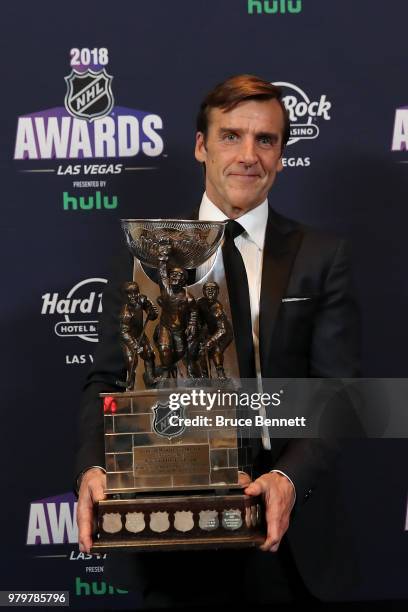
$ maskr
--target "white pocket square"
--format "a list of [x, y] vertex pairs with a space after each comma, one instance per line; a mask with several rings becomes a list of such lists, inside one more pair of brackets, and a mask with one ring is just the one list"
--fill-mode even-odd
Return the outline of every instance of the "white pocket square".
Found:
[[292, 302], [307, 301], [311, 299], [311, 297], [289, 297], [285, 298], [282, 298], [282, 303], [285, 302]]

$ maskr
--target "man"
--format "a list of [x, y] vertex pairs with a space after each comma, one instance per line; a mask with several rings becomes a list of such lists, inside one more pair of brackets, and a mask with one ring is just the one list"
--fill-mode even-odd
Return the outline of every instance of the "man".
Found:
[[[241, 376], [271, 377], [353, 377], [359, 375], [359, 315], [352, 292], [345, 242], [302, 226], [277, 214], [268, 206], [267, 195], [282, 167], [282, 153], [289, 136], [289, 120], [278, 88], [252, 75], [240, 75], [229, 79], [212, 90], [202, 103], [198, 117], [195, 156], [205, 167], [205, 190], [198, 217], [210, 220], [230, 220], [223, 252], [229, 290], [236, 291], [237, 285], [244, 288], [242, 300], [232, 300], [232, 319], [237, 343], [247, 347], [238, 351]], [[350, 581], [351, 568], [338, 544], [347, 545], [346, 526], [336, 520], [335, 483], [331, 472], [332, 446], [323, 440], [271, 440], [265, 438], [255, 464], [256, 478], [244, 489], [247, 495], [264, 495], [268, 533], [260, 549], [271, 554], [234, 555], [240, 562], [235, 566], [233, 558], [217, 553], [195, 557], [196, 562], [204, 557], [211, 575], [219, 575], [214, 569], [217, 558], [228, 559], [219, 570], [226, 577], [229, 566], [234, 587], [246, 580], [248, 600], [264, 604], [275, 600], [292, 601], [304, 595], [292, 559], [293, 555], [303, 581], [312, 592], [323, 598], [335, 597]], [[115, 312], [118, 308], [117, 292], [113, 288], [104, 296], [104, 316], [101, 341], [86, 388], [82, 418], [82, 444], [78, 458], [78, 472], [92, 465], [103, 465], [102, 423], [97, 414], [96, 393], [115, 389], [114, 382], [120, 371], [120, 359], [113, 354], [115, 337]], [[79, 492], [78, 517], [80, 549], [88, 551], [91, 545], [92, 503], [103, 497], [104, 475], [99, 467], [84, 471]], [[190, 553], [185, 553], [186, 567], [192, 564]], [[240, 283], [232, 282], [240, 266]]]

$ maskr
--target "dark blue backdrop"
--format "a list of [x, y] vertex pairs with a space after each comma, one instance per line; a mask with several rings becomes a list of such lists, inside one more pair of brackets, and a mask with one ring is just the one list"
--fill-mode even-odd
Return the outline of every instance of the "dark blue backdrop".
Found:
[[[292, 143], [285, 152], [286, 166], [269, 197], [274, 207], [289, 216], [348, 237], [353, 245], [355, 278], [364, 315], [364, 374], [375, 377], [405, 377], [408, 336], [406, 317], [408, 297], [405, 266], [408, 259], [406, 190], [408, 151], [392, 149], [396, 110], [408, 106], [405, 41], [408, 8], [405, 0], [373, 3], [369, 0], [307, 0], [291, 2], [232, 0], [193, 2], [187, 0], [123, 1], [112, 4], [104, 0], [78, 5], [45, 1], [10, 3], [2, 9], [2, 84], [0, 133], [3, 318], [2, 392], [4, 411], [2, 434], [2, 506], [8, 522], [2, 531], [1, 588], [65, 589], [71, 592], [71, 606], [92, 608], [108, 598], [112, 605], [123, 607], [135, 597], [105, 591], [101, 560], [77, 559], [74, 530], [71, 526], [74, 499], [66, 496], [72, 485], [75, 427], [81, 385], [97, 338], [55, 334], [68, 324], [89, 326], [98, 319], [98, 296], [106, 279], [111, 258], [120, 240], [119, 218], [172, 216], [199, 203], [202, 192], [202, 172], [193, 157], [195, 112], [207, 89], [231, 74], [246, 72], [289, 84], [284, 93], [301, 101], [331, 103], [325, 117], [306, 115], [295, 122], [318, 126], [319, 137]], [[363, 581], [358, 593], [343, 596], [363, 599], [406, 598], [405, 580], [407, 487], [405, 441], [371, 441], [363, 446], [354, 442], [342, 468], [344, 496], [354, 519], [351, 537], [356, 540], [363, 569]], [[28, 122], [34, 131], [49, 126], [51, 117], [71, 117], [63, 105], [67, 87], [64, 78], [70, 74], [70, 49], [108, 49], [107, 73], [113, 76], [114, 107], [109, 117], [116, 129], [119, 116], [138, 116], [138, 111], [159, 117], [152, 137], [139, 122], [141, 140], [153, 146], [154, 155], [69, 159], [69, 151], [58, 159], [14, 159], [20, 119], [36, 114], [40, 124]], [[64, 197], [96, 196], [117, 197], [117, 208], [64, 210]], [[85, 165], [122, 163], [119, 174], [85, 174]], [[38, 151], [38, 132], [19, 134]], [[67, 313], [74, 299], [80, 299], [83, 312]], [[80, 166], [79, 175], [62, 174], [71, 164]], [[83, 187], [83, 181], [106, 181], [106, 185]], [[57, 311], [44, 306], [47, 294]]]

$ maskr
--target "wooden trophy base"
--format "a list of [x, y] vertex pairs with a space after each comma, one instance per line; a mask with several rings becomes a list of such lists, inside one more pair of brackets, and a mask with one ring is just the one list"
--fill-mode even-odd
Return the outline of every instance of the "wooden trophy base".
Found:
[[265, 539], [263, 512], [260, 499], [240, 494], [218, 495], [212, 493], [203, 495], [179, 496], [136, 497], [135, 499], [109, 499], [99, 502], [97, 511], [98, 531], [92, 550], [96, 553], [122, 549], [128, 551], [183, 550], [254, 547], [260, 545]]

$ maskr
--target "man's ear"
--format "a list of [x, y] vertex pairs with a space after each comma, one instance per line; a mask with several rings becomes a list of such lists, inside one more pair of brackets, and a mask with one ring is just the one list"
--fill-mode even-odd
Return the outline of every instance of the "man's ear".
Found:
[[279, 172], [281, 172], [283, 169], [282, 156], [281, 156], [277, 165], [276, 171]]
[[204, 135], [202, 132], [197, 132], [196, 134], [195, 153], [195, 157], [197, 161], [205, 163], [207, 158], [207, 152], [205, 144]]

